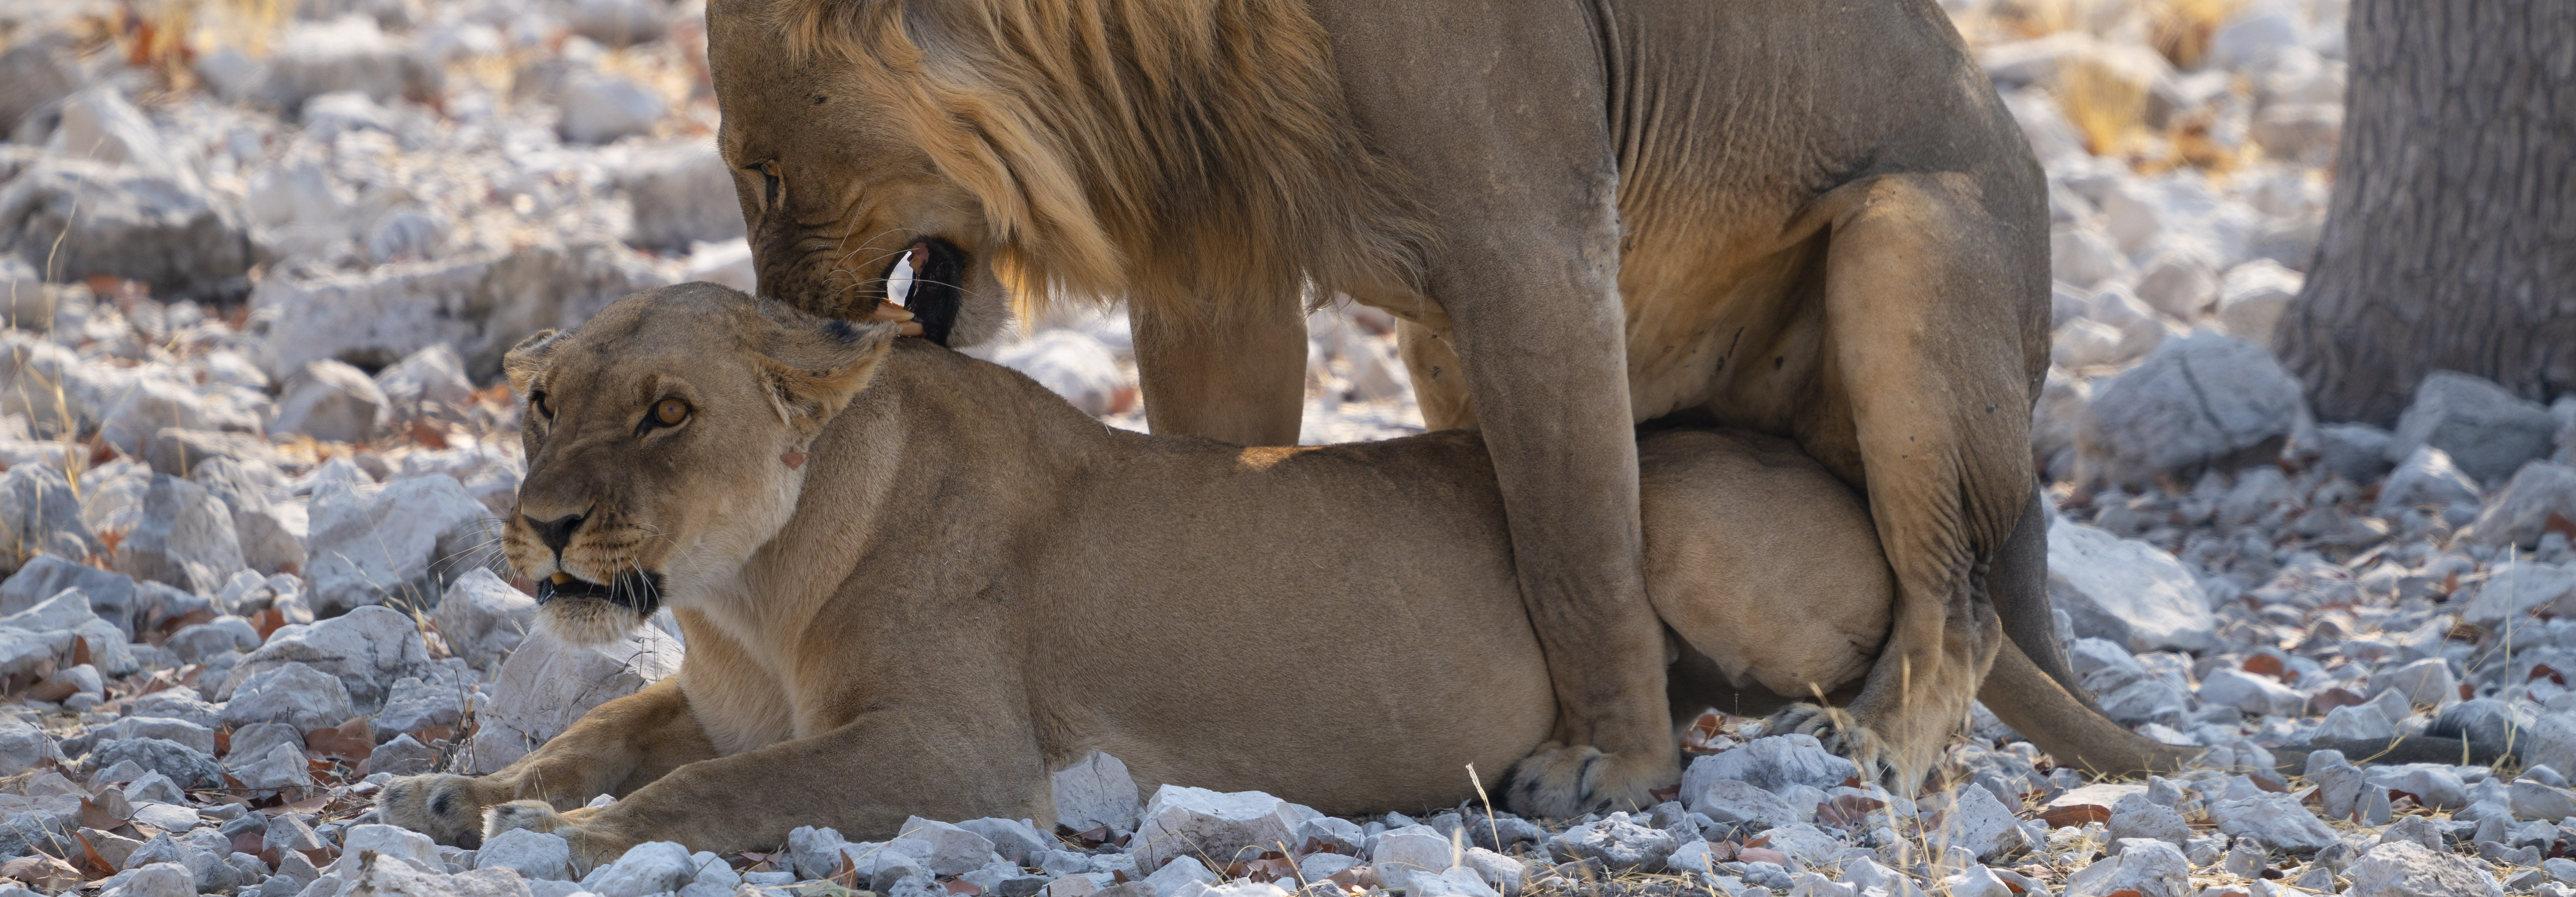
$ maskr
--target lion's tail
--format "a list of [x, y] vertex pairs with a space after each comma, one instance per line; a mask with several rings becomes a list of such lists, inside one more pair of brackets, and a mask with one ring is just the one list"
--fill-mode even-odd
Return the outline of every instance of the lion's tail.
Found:
[[[2007, 635], [1978, 695], [1989, 710], [2060, 763], [2103, 776], [2122, 777], [2186, 767], [2203, 749], [2161, 744], [2111, 720], [2081, 689], [2053, 637], [2045, 570], [2047, 518], [2035, 486], [2027, 508], [1993, 568], [1989, 591]], [[2304, 774], [2308, 754], [2319, 749], [2338, 749], [2349, 761], [2385, 763], [2493, 763], [2510, 755], [2510, 739], [2482, 736], [2448, 716], [2421, 734], [2394, 740], [2342, 741], [2272, 749], [2277, 769], [2292, 775]]]

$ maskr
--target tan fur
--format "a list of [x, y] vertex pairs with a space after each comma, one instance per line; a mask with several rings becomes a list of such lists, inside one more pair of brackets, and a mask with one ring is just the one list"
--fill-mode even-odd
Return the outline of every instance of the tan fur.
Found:
[[[1263, 790], [1334, 813], [1450, 806], [1474, 793], [1462, 767], [1502, 770], [1549, 739], [1554, 706], [1547, 668], [1513, 580], [1500, 502], [1482, 444], [1471, 431], [1312, 449], [1254, 449], [1105, 429], [1017, 373], [911, 339], [888, 345], [881, 326], [842, 344], [818, 320], [700, 283], [621, 299], [580, 330], [512, 353], [512, 375], [546, 396], [558, 416], [527, 431], [530, 473], [505, 546], [513, 564], [533, 578], [558, 569], [528, 522], [577, 502], [618, 525], [576, 529], [564, 570], [610, 555], [661, 575], [690, 647], [677, 677], [600, 707], [530, 756], [493, 776], [400, 778], [381, 799], [386, 819], [458, 844], [511, 827], [549, 828], [574, 838], [588, 862], [648, 839], [722, 851], [779, 845], [792, 825], [829, 825], [854, 838], [888, 836], [906, 815], [1053, 819], [1049, 773], [1098, 749], [1123, 758], [1140, 783]], [[1893, 585], [1858, 497], [1783, 441], [1749, 434], [1683, 431], [1645, 437], [1647, 552], [1659, 614], [1697, 662], [1724, 669], [1701, 703], [1726, 703], [1726, 688], [1788, 697], [1843, 690], [1864, 674], [1886, 628]], [[636, 440], [636, 421], [661, 395], [693, 396], [691, 423]], [[794, 472], [776, 456], [801, 445], [815, 454]], [[605, 810], [574, 810], [599, 792], [624, 796]], [[585, 599], [583, 615], [614, 618], [616, 607]], [[777, 346], [825, 349], [787, 361]], [[559, 599], [542, 609], [549, 626], [566, 612]]]
[[1425, 0], [1409, 3], [1264, 0], [715, 0], [708, 16], [724, 153], [746, 171], [774, 159], [787, 171], [777, 201], [748, 173], [740, 184], [763, 293], [823, 314], [843, 310], [887, 254], [926, 234], [957, 242], [973, 257], [966, 337], [992, 332], [1016, 265], [1037, 288], [1130, 300], [1147, 412], [1156, 430], [1261, 445], [1296, 439], [1304, 342], [1287, 296], [1343, 294], [1404, 317], [1404, 354], [1431, 425], [1481, 427], [1510, 523], [1514, 560], [1562, 708], [1553, 749], [1523, 766], [1540, 806], [1560, 814], [1642, 797], [1679, 777], [1647, 600], [1633, 423], [1659, 419], [1724, 424], [1787, 438], [1867, 497], [1899, 588], [1895, 626], [1878, 663], [1842, 718], [1799, 707], [1780, 720], [1874, 766], [1899, 786], [1920, 781], [2008, 634], [2060, 683], [2074, 682], [2048, 635], [2045, 590], [1988, 591], [1984, 571], [2045, 560], [2006, 557], [2014, 524], [2034, 502], [2025, 431], [2047, 349], [2046, 191], [2042, 171], [1943, 12], [1926, 0], [1839, 6], [1792, 0]]

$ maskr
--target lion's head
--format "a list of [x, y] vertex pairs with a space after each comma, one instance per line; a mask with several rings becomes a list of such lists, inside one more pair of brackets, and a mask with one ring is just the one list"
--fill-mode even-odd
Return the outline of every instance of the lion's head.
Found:
[[804, 454], [817, 433], [867, 384], [894, 337], [894, 327], [823, 319], [712, 284], [692, 283], [652, 290], [619, 300], [573, 331], [538, 333], [508, 352], [504, 362], [512, 387], [527, 400], [523, 438], [529, 469], [503, 533], [504, 554], [518, 571], [538, 583], [542, 617], [557, 634], [578, 644], [619, 638], [661, 606], [664, 583], [671, 575], [735, 569], [780, 531], [792, 515], [804, 478]]
[[918, 270], [910, 303], [931, 338], [971, 344], [1008, 321], [1010, 294], [1118, 298], [1187, 310], [1297, 301], [1309, 281], [1331, 288], [1414, 282], [1426, 233], [1395, 172], [1369, 150], [1343, 103], [1323, 32], [1299, 0], [1211, 3], [1204, 0], [962, 0], [929, 4], [896, 0], [716, 0], [709, 8], [709, 56], [722, 117], [718, 147], [733, 170], [753, 249], [760, 293], [820, 314], [858, 318], [882, 296], [897, 259], [913, 251]]

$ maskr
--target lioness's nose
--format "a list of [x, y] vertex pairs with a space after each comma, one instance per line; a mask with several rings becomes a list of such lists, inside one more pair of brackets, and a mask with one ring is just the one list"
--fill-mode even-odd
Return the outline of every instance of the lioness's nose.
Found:
[[523, 520], [545, 545], [558, 554], [567, 546], [575, 531], [584, 520], [584, 516], [580, 514], [570, 514], [543, 522], [523, 515]]

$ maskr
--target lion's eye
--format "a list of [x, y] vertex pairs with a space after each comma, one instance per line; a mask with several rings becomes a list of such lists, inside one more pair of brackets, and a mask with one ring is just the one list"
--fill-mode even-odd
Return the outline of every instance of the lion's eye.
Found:
[[545, 418], [551, 421], [555, 416], [555, 412], [550, 403], [548, 394], [541, 391], [531, 396], [531, 405]]
[[687, 418], [689, 409], [685, 402], [675, 399], [666, 399], [657, 403], [653, 413], [654, 418], [661, 426], [675, 426]]
[[755, 167], [764, 177], [764, 205], [774, 207], [778, 202], [782, 186], [781, 167], [776, 160], [768, 160]]

